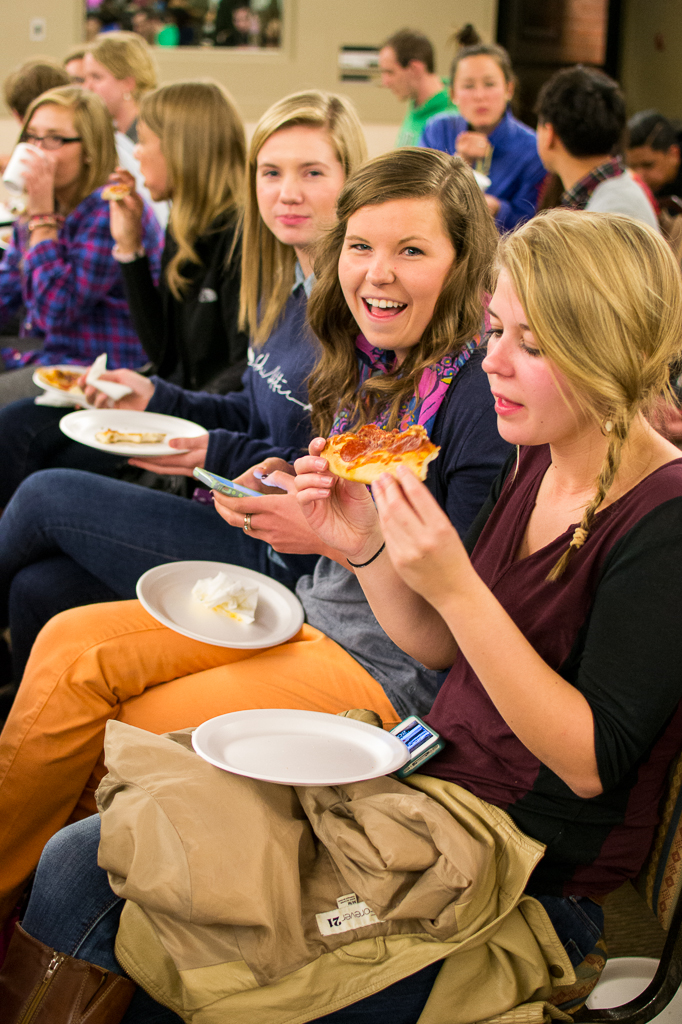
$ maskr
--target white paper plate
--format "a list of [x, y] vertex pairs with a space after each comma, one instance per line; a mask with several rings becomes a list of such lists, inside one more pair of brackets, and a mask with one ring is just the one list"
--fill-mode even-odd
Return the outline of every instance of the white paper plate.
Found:
[[[600, 979], [597, 985], [587, 1000], [587, 1005], [590, 1009], [619, 1007], [634, 999], [644, 991], [654, 976], [658, 966], [657, 959], [638, 957], [622, 957], [608, 960]], [[678, 1024], [682, 1019], [682, 989], [680, 989], [666, 1008], [652, 1020], [652, 1024]]]
[[224, 770], [274, 783], [293, 785], [340, 785], [387, 775], [404, 765], [409, 758], [408, 748], [391, 733], [357, 720], [318, 712], [282, 709], [260, 709], [230, 713], [206, 721], [193, 732], [192, 741], [195, 751], [208, 762]]
[[51, 385], [44, 380], [41, 375], [41, 371], [56, 369], [64, 371], [79, 369], [85, 372], [89, 369], [89, 365], [80, 367], [73, 364], [60, 364], [55, 366], [40, 366], [35, 369], [32, 376], [33, 383], [48, 393], [57, 396], [63, 400], [65, 405], [69, 402], [74, 405], [86, 407], [91, 407], [86, 399], [84, 393], [80, 396]]
[[[304, 620], [303, 608], [297, 597], [283, 585], [256, 571], [242, 567], [218, 562], [197, 560], [174, 562], [155, 567], [141, 576], [137, 584], [137, 596], [146, 610], [160, 622], [177, 632], [196, 640], [213, 645], [247, 649], [272, 646], [284, 642], [297, 633]], [[255, 619], [253, 623], [243, 623], [203, 606], [192, 597], [191, 592], [197, 580], [214, 576], [222, 570], [231, 578], [258, 584], [259, 588]]]
[[[113, 409], [89, 409], [67, 414], [60, 420], [60, 428], [70, 438], [91, 447], [117, 455], [149, 457], [179, 453], [188, 449], [173, 448], [168, 445], [167, 441], [175, 437], [197, 437], [207, 433], [205, 428], [193, 422], [172, 416], [144, 411]], [[154, 431], [167, 433], [164, 442], [153, 444], [120, 443], [114, 444], [104, 444], [95, 439], [96, 432], [111, 429], [122, 431]]]

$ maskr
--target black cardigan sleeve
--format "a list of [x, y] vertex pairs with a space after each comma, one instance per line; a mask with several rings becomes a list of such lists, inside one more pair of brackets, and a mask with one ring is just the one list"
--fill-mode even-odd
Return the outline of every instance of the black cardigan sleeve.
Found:
[[[144, 257], [129, 263], [120, 263], [126, 293], [133, 322], [140, 341], [149, 359], [155, 367], [159, 365], [166, 347], [165, 322], [161, 292], [154, 284], [148, 258]], [[165, 270], [168, 239], [166, 234], [166, 245], [162, 257], [162, 275]]]

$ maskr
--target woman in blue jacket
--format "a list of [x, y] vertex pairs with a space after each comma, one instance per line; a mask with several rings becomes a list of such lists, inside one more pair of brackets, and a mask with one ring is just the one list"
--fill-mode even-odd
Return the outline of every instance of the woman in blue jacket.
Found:
[[491, 183], [486, 193], [486, 201], [500, 231], [512, 230], [519, 222], [529, 219], [536, 211], [539, 189], [547, 173], [537, 153], [535, 132], [512, 115], [509, 106], [514, 90], [514, 77], [509, 56], [501, 46], [487, 44], [478, 44], [462, 48], [456, 55], [451, 69], [452, 97], [460, 112], [457, 116], [442, 114], [431, 119], [424, 129], [420, 145], [461, 156], [478, 172], [488, 177]]

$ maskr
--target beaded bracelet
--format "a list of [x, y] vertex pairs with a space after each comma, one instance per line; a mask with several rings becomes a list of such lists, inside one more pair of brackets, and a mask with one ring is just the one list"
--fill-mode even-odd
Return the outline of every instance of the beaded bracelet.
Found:
[[126, 264], [134, 262], [142, 258], [147, 254], [143, 246], [141, 246], [132, 253], [124, 253], [119, 247], [117, 242], [112, 249], [112, 256], [118, 263]]
[[28, 222], [28, 230], [31, 232], [40, 227], [47, 227], [57, 229], [63, 225], [65, 219], [62, 215], [54, 213], [40, 214], [32, 215]]
[[378, 550], [369, 560], [364, 563], [356, 564], [347, 559], [349, 565], [354, 568], [361, 568], [367, 566], [377, 559], [382, 552], [386, 546], [384, 541]]

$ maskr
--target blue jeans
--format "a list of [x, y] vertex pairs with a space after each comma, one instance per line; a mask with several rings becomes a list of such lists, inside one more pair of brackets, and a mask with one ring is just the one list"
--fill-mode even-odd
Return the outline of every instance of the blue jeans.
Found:
[[[47, 843], [39, 864], [30, 900], [22, 925], [29, 934], [51, 947], [118, 973], [123, 973], [114, 956], [114, 943], [123, 902], [110, 888], [106, 872], [97, 866], [97, 849], [99, 841], [99, 816], [94, 816], [66, 827]], [[320, 1018], [328, 1024], [414, 1024], [423, 1009], [440, 967], [439, 962], [366, 999]], [[177, 1024], [181, 1018], [156, 1002], [139, 987], [120, 1024]]]
[[299, 577], [314, 570], [316, 555], [278, 555], [266, 544], [225, 523], [212, 506], [78, 470], [56, 469], [35, 473], [21, 484], [0, 519], [0, 628], [10, 625], [16, 678], [20, 678], [31, 646], [42, 625], [61, 610], [100, 601], [134, 598], [137, 579], [149, 569], [163, 563], [181, 560], [215, 560], [255, 569], [293, 589]]
[[[110, 888], [106, 872], [96, 865], [100, 830], [99, 816], [94, 816], [68, 826], [55, 835], [46, 845], [38, 867], [28, 907], [22, 925], [28, 933], [54, 949], [121, 973], [114, 954], [114, 943], [123, 902]], [[423, 1009], [440, 968], [440, 963], [436, 963], [367, 998], [318, 1019], [329, 1024], [414, 1024]], [[603, 912], [592, 900], [539, 896], [574, 966], [592, 949], [603, 927]], [[175, 1024], [181, 1018], [155, 1002], [139, 987], [121, 1024]]]
[[60, 419], [70, 410], [63, 408], [36, 406], [32, 397], [16, 401], [0, 409], [0, 464], [2, 471], [0, 478], [0, 509], [5, 507], [20, 484], [25, 478], [42, 469], [61, 467], [79, 469], [114, 477], [127, 465], [127, 458], [94, 449], [70, 440], [59, 428]]

